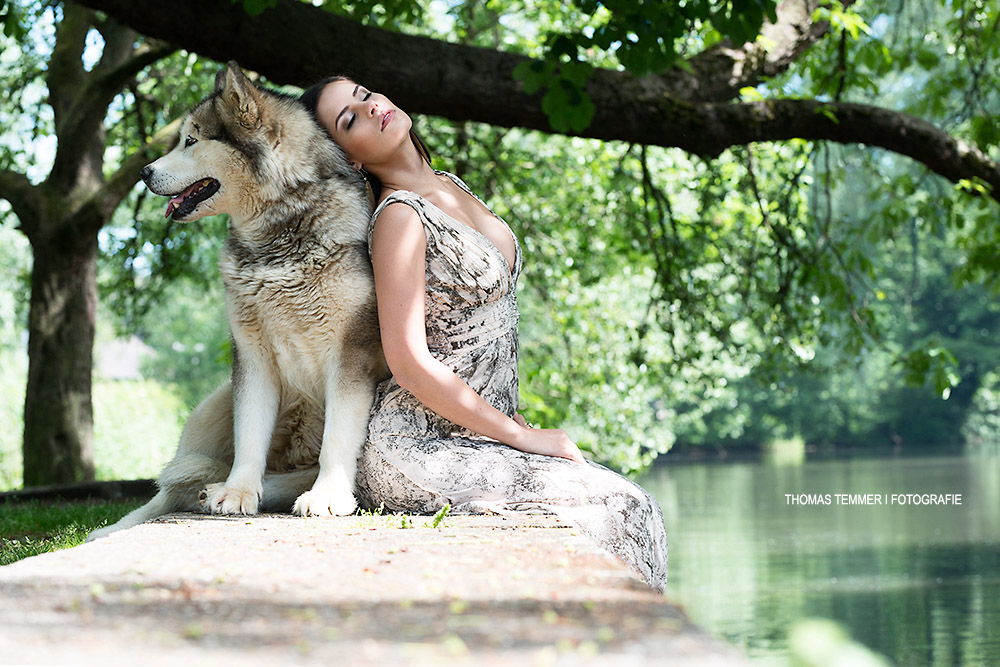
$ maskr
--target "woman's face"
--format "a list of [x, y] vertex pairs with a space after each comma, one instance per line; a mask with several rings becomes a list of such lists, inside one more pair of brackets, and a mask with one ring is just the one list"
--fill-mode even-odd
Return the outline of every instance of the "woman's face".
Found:
[[385, 162], [403, 145], [408, 145], [411, 120], [403, 111], [397, 108], [384, 96], [370, 91], [357, 83], [347, 80], [330, 82], [322, 91], [317, 106], [318, 119], [322, 122], [356, 167]]

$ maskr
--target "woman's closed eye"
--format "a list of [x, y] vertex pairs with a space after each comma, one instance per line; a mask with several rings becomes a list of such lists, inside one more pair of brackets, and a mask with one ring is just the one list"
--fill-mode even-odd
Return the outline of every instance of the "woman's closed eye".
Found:
[[[350, 129], [357, 117], [357, 114], [353, 114], [347, 123], [345, 130], [349, 130]], [[366, 101], [370, 98], [372, 94], [370, 91], [366, 91], [361, 99], [362, 103]]]

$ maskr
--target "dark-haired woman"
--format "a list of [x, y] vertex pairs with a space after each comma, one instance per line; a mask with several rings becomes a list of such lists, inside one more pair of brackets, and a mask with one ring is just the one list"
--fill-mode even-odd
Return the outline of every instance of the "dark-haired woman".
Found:
[[379, 387], [358, 472], [359, 501], [394, 511], [433, 513], [448, 502], [454, 512], [545, 511], [566, 517], [639, 573], [655, 589], [665, 588], [667, 566], [666, 539], [660, 507], [641, 487], [603, 467], [586, 460], [564, 430], [532, 428], [518, 413], [516, 282], [522, 267], [520, 248], [513, 231], [455, 176], [431, 169], [426, 151], [412, 132], [410, 117], [387, 98], [347, 78], [333, 77], [307, 90], [302, 99], [351, 161], [375, 186], [377, 200], [369, 235], [383, 348], [393, 376]]

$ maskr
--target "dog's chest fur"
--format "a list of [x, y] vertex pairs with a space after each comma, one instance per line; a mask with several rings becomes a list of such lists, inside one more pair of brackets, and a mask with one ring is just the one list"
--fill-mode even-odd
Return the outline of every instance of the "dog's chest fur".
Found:
[[[322, 395], [323, 377], [342, 349], [349, 327], [356, 326], [356, 312], [374, 309], [374, 293], [366, 242], [367, 218], [362, 207], [338, 208], [327, 200], [317, 209], [271, 224], [265, 229], [249, 230], [232, 228], [220, 258], [220, 269], [225, 284], [230, 323], [235, 340], [248, 342], [259, 350], [266, 350], [281, 382], [309, 395]], [[341, 217], [327, 214], [331, 209], [342, 212]], [[374, 327], [371, 336], [377, 340], [378, 331]]]

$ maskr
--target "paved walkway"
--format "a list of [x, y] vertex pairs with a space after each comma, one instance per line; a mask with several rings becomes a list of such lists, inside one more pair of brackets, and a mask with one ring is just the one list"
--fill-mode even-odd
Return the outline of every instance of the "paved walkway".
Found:
[[674, 665], [746, 665], [739, 653], [692, 626], [683, 613], [572, 528], [549, 516], [447, 517], [439, 528], [429, 527], [430, 518], [413, 517], [408, 528], [400, 516], [301, 519], [280, 514], [235, 519], [178, 514], [73, 549], [45, 554], [0, 568], [0, 664], [149, 665], [377, 665]]

